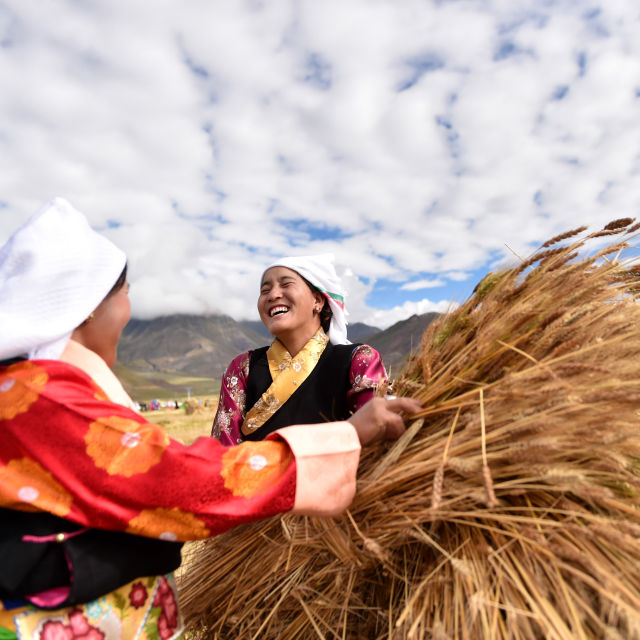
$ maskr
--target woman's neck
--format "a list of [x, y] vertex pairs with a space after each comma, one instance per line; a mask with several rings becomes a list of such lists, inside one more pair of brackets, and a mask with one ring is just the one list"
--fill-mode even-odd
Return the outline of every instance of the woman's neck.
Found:
[[320, 326], [318, 326], [309, 333], [297, 331], [276, 336], [278, 339], [285, 347], [291, 356], [294, 357], [298, 354], [312, 337], [320, 330]]

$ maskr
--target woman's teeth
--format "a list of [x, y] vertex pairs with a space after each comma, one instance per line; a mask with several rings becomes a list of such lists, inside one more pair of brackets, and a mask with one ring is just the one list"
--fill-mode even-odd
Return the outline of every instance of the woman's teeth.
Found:
[[283, 306], [279, 306], [281, 307], [276, 307], [271, 310], [269, 315], [271, 316], [269, 317], [273, 317], [280, 314], [288, 312], [288, 308]]

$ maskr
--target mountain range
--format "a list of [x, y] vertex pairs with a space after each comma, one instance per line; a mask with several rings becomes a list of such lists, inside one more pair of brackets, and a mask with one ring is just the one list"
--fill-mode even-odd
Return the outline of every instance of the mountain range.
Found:
[[[216, 389], [224, 371], [232, 359], [240, 353], [269, 344], [272, 338], [260, 321], [237, 321], [226, 315], [194, 315], [176, 314], [148, 320], [132, 319], [124, 330], [119, 343], [116, 372], [133, 398], [141, 400], [157, 396], [162, 397], [184, 392], [185, 387]], [[412, 351], [418, 348], [422, 333], [438, 314], [429, 313], [421, 315], [415, 315], [384, 330], [361, 323], [354, 323], [348, 326], [348, 337], [353, 342], [369, 344], [380, 352], [388, 371], [397, 373]]]

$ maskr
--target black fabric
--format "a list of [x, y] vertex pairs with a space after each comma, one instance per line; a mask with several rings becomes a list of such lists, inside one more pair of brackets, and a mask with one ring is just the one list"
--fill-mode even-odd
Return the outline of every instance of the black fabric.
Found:
[[[273, 416], [259, 428], [247, 436], [243, 436], [243, 440], [261, 440], [277, 429], [295, 424], [309, 424], [343, 420], [347, 419], [351, 413], [347, 403], [346, 394], [350, 387], [349, 376], [353, 351], [359, 344], [335, 345], [328, 343], [312, 372], [302, 384]], [[246, 393], [246, 412], [252, 407], [273, 382], [269, 370], [267, 354], [268, 346], [252, 351]]]
[[4, 360], [0, 360], [0, 367], [4, 366], [8, 366], [14, 364], [18, 362], [21, 362], [27, 359], [27, 355], [21, 355], [15, 357]]
[[54, 608], [89, 602], [139, 577], [162, 575], [174, 570], [180, 565], [182, 544], [112, 531], [90, 529], [63, 542], [23, 542], [22, 535], [45, 536], [62, 532], [73, 532], [83, 527], [50, 514], [38, 512], [28, 512], [0, 509], [0, 599], [20, 599], [55, 587], [68, 586], [71, 580], [65, 551], [71, 564], [73, 576], [69, 598]]

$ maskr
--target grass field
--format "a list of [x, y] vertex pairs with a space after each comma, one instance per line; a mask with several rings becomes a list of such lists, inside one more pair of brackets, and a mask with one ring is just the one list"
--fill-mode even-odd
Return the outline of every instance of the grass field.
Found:
[[206, 408], [203, 407], [202, 412], [186, 415], [184, 409], [171, 410], [167, 409], [163, 409], [156, 411], [143, 412], [143, 416], [149, 421], [158, 424], [164, 427], [172, 438], [176, 439], [186, 444], [190, 444], [196, 439], [201, 436], [209, 436], [217, 405], [217, 401], [214, 401], [210, 407]]
[[220, 381], [209, 378], [183, 375], [177, 372], [159, 371], [146, 371], [130, 369], [117, 362], [112, 369], [132, 398], [138, 402], [147, 402], [153, 399], [166, 400], [182, 399], [188, 395], [204, 399], [208, 398], [212, 400], [217, 399], [220, 391]]

